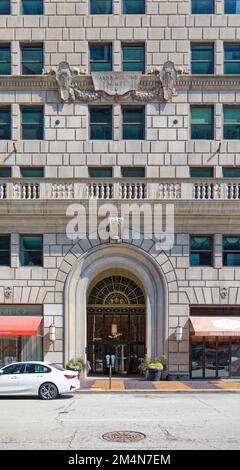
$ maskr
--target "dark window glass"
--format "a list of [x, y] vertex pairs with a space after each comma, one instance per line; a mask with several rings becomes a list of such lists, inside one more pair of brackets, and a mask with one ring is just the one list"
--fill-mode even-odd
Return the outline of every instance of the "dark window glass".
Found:
[[223, 265], [226, 266], [240, 266], [240, 237], [228, 236], [227, 237], [223, 237]]
[[22, 14], [25, 15], [42, 15], [43, 13], [43, 0], [22, 0]]
[[144, 107], [122, 107], [122, 113], [123, 129], [122, 133], [123, 135], [123, 139], [130, 140], [143, 140], [145, 137], [145, 111]]
[[95, 140], [112, 140], [112, 107], [90, 107], [90, 139]]
[[11, 73], [11, 49], [10, 44], [1, 44], [0, 47], [0, 75], [10, 75]]
[[25, 373], [29, 374], [38, 373], [50, 373], [51, 371], [51, 369], [41, 364], [36, 364], [28, 363], [30, 364], [26, 364], [25, 371]]
[[93, 14], [112, 14], [112, 0], [91, 0], [90, 3], [90, 13]]
[[240, 74], [240, 43], [232, 43], [234, 44], [225, 43], [224, 46], [224, 74]]
[[4, 369], [4, 375], [11, 374], [18, 374], [23, 373], [24, 369], [24, 364], [14, 364], [9, 366], [5, 368]]
[[20, 262], [21, 266], [42, 266], [43, 262], [43, 238], [42, 236], [34, 235], [21, 235], [20, 238]]
[[213, 168], [211, 167], [194, 167], [190, 168], [190, 176], [193, 178], [212, 178], [214, 175]]
[[196, 140], [210, 140], [214, 138], [214, 129], [213, 122], [214, 110], [213, 106], [191, 106], [191, 139]]
[[0, 108], [0, 140], [10, 140], [11, 138], [11, 107], [9, 106], [3, 106], [1, 107]]
[[204, 345], [202, 342], [192, 343], [191, 360], [192, 360], [191, 367], [191, 372], [192, 378], [203, 378], [204, 364]]
[[236, 377], [240, 377], [240, 341], [232, 340], [231, 349], [231, 376]]
[[123, 44], [122, 47], [122, 67], [123, 71], [132, 71], [145, 73], [145, 45], [143, 44], [136, 44], [132, 43], [134, 44]]
[[191, 236], [190, 259], [190, 265], [193, 266], [211, 266], [212, 264], [212, 246], [213, 242], [212, 237], [206, 236]]
[[214, 72], [214, 46], [212, 43], [208, 44], [203, 43], [199, 44], [192, 44], [191, 47], [191, 62], [192, 74], [213, 74]]
[[105, 71], [112, 71], [112, 45], [110, 44], [92, 44], [89, 46], [90, 56], [90, 71], [92, 72]]
[[11, 13], [11, 0], [0, 0], [0, 15], [10, 15]]
[[11, 255], [11, 239], [10, 235], [0, 235], [0, 265], [3, 266], [10, 266], [11, 264], [11, 259], [10, 261]]
[[43, 107], [39, 106], [33, 106], [31, 107], [27, 106], [23, 106], [21, 112], [22, 110], [22, 140], [43, 140]]
[[224, 112], [224, 139], [231, 140], [239, 140], [240, 138], [240, 106], [224, 106], [223, 110]]
[[227, 14], [239, 14], [240, 12], [240, 0], [224, 0], [224, 13]]
[[11, 176], [11, 167], [0, 167], [0, 178], [10, 178]]
[[89, 168], [89, 176], [92, 178], [103, 178], [101, 177], [107, 178], [111, 178], [112, 176], [112, 168], [106, 168], [102, 167], [104, 168]]
[[240, 167], [223, 167], [222, 172], [223, 170], [223, 177], [232, 178], [239, 178], [240, 176]]
[[122, 170], [122, 175], [123, 177], [134, 178], [141, 178], [145, 177], [145, 168], [139, 167], [141, 168], [133, 167], [123, 167]]
[[216, 341], [206, 341], [205, 346], [205, 377], [208, 378], [215, 378], [217, 374], [217, 346]]
[[213, 14], [214, 12], [214, 0], [192, 0], [192, 14]]
[[144, 14], [145, 12], [145, 0], [123, 0], [123, 14]]
[[[191, 378], [217, 378], [240, 377], [240, 341], [237, 339], [229, 338], [225, 340], [216, 339], [216, 341], [208, 340], [204, 341], [204, 337], [199, 341], [193, 340], [191, 348]], [[206, 313], [205, 316], [209, 314]]]
[[218, 341], [217, 355], [218, 367], [218, 377], [220, 378], [224, 378], [229, 377], [230, 371], [230, 346], [229, 342], [223, 341]]
[[32, 167], [30, 168], [20, 168], [21, 177], [26, 178], [42, 178], [44, 175], [44, 169], [42, 168], [36, 168]]
[[41, 44], [32, 44], [30, 45], [22, 45], [21, 47], [22, 59], [22, 74], [25, 75], [40, 75], [42, 74], [43, 66], [43, 45]]

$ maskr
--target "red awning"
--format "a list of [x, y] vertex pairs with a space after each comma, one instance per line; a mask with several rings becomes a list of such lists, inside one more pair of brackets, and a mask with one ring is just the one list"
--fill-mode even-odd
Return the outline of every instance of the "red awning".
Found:
[[240, 318], [235, 316], [236, 317], [224, 316], [219, 317], [211, 316], [207, 317], [199, 316], [192, 316], [190, 319], [192, 333], [194, 337], [214, 337], [212, 336], [230, 337], [234, 336], [236, 337], [240, 337]]
[[30, 336], [37, 335], [39, 326], [41, 322], [43, 317], [39, 316], [0, 316], [0, 336], [4, 335], [4, 336], [8, 335], [15, 336], [19, 335], [24, 336]]

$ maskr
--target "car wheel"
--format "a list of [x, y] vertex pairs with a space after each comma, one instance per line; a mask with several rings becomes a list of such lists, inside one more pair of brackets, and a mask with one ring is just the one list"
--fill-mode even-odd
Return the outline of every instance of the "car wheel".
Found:
[[54, 399], [59, 395], [57, 387], [52, 383], [48, 382], [47, 382], [40, 386], [39, 393], [40, 397], [45, 400], [50, 400]]

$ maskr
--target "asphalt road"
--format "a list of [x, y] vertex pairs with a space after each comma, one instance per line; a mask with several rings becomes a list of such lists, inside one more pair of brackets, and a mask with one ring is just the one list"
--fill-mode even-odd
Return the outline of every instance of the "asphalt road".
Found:
[[[173, 394], [149, 395], [144, 393], [140, 394], [96, 394], [92, 393], [65, 397], [49, 402], [42, 401], [38, 399], [14, 398], [0, 398], [0, 449], [71, 449], [75, 450], [86, 449], [149, 449], [153, 450], [190, 449], [240, 449], [240, 394]], [[102, 435], [107, 432], [121, 430], [143, 432], [146, 436], [144, 441], [128, 444], [111, 443], [103, 440]]]

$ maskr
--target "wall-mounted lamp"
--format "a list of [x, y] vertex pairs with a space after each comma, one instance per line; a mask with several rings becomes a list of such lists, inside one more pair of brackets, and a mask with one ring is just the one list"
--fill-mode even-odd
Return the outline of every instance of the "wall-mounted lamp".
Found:
[[181, 326], [177, 326], [175, 333], [176, 342], [177, 341], [182, 341], [183, 337], [183, 328]]
[[51, 324], [50, 328], [49, 329], [49, 339], [52, 343], [53, 342], [56, 340], [56, 328], [54, 324]]

